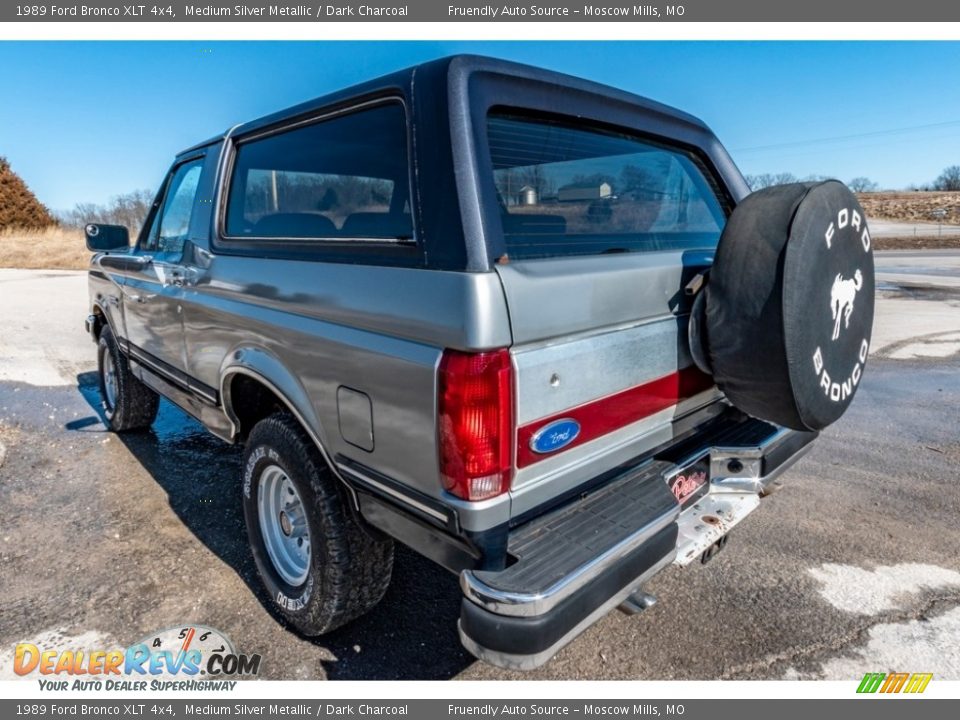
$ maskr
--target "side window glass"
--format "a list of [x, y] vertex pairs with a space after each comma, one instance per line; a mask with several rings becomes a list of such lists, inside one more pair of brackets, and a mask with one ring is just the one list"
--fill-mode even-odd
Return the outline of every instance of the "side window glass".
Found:
[[166, 254], [175, 255], [181, 254], [188, 235], [204, 160], [200, 158], [178, 166], [168, 184], [167, 191], [158, 215], [155, 219], [146, 243], [144, 249]]
[[237, 146], [226, 218], [226, 234], [231, 240], [329, 241], [376, 240], [410, 242], [414, 236], [408, 196], [408, 164], [405, 109], [398, 103], [391, 103], [244, 142]]

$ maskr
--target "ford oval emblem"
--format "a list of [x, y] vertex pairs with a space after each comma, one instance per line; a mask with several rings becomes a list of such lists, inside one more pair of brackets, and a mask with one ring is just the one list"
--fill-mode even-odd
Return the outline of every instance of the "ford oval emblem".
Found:
[[567, 446], [577, 438], [580, 432], [580, 425], [575, 419], [566, 418], [552, 422], [541, 428], [530, 439], [530, 449], [539, 454], [545, 454], [557, 451]]

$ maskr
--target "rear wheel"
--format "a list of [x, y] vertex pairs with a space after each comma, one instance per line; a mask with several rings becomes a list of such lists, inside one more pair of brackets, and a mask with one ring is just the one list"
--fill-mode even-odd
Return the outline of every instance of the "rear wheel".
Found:
[[108, 427], [115, 432], [121, 432], [145, 429], [151, 425], [156, 417], [159, 405], [159, 395], [144, 384], [131, 373], [126, 359], [121, 352], [110, 327], [104, 327], [98, 340], [98, 374], [103, 408]]
[[369, 611], [379, 602], [389, 585], [393, 560], [393, 543], [368, 532], [349, 508], [341, 490], [312, 441], [290, 415], [281, 412], [259, 422], [251, 432], [245, 448], [243, 479], [243, 506], [251, 549], [263, 584], [285, 619], [303, 634], [312, 636], [329, 632]]

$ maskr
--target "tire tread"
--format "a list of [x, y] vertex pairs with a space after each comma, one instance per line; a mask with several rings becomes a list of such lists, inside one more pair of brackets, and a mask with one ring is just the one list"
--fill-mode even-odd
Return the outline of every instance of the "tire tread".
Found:
[[257, 423], [247, 440], [247, 454], [262, 444], [274, 448], [285, 461], [295, 464], [310, 484], [313, 493], [312, 512], [324, 531], [324, 538], [311, 538], [312, 553], [322, 552], [322, 575], [317, 578], [311, 600], [302, 612], [292, 613], [283, 608], [278, 609], [299, 630], [306, 635], [320, 635], [331, 631], [366, 613], [381, 600], [390, 583], [393, 563], [393, 540], [378, 540], [363, 528], [348, 506], [344, 494], [315, 445], [292, 415], [281, 411]]
[[112, 411], [104, 404], [110, 429], [116, 432], [124, 432], [142, 430], [151, 426], [157, 415], [159, 407], [159, 395], [132, 374], [126, 357], [121, 351], [111, 328], [107, 326], [102, 330], [99, 340], [100, 352], [111, 352], [117, 378], [117, 405]]

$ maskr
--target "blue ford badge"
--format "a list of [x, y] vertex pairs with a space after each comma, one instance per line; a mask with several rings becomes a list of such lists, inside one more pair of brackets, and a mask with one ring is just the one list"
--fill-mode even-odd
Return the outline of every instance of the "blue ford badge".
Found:
[[580, 424], [575, 420], [567, 418], [552, 422], [540, 429], [531, 437], [530, 447], [535, 453], [544, 454], [554, 452], [568, 445], [576, 439], [580, 432]]

